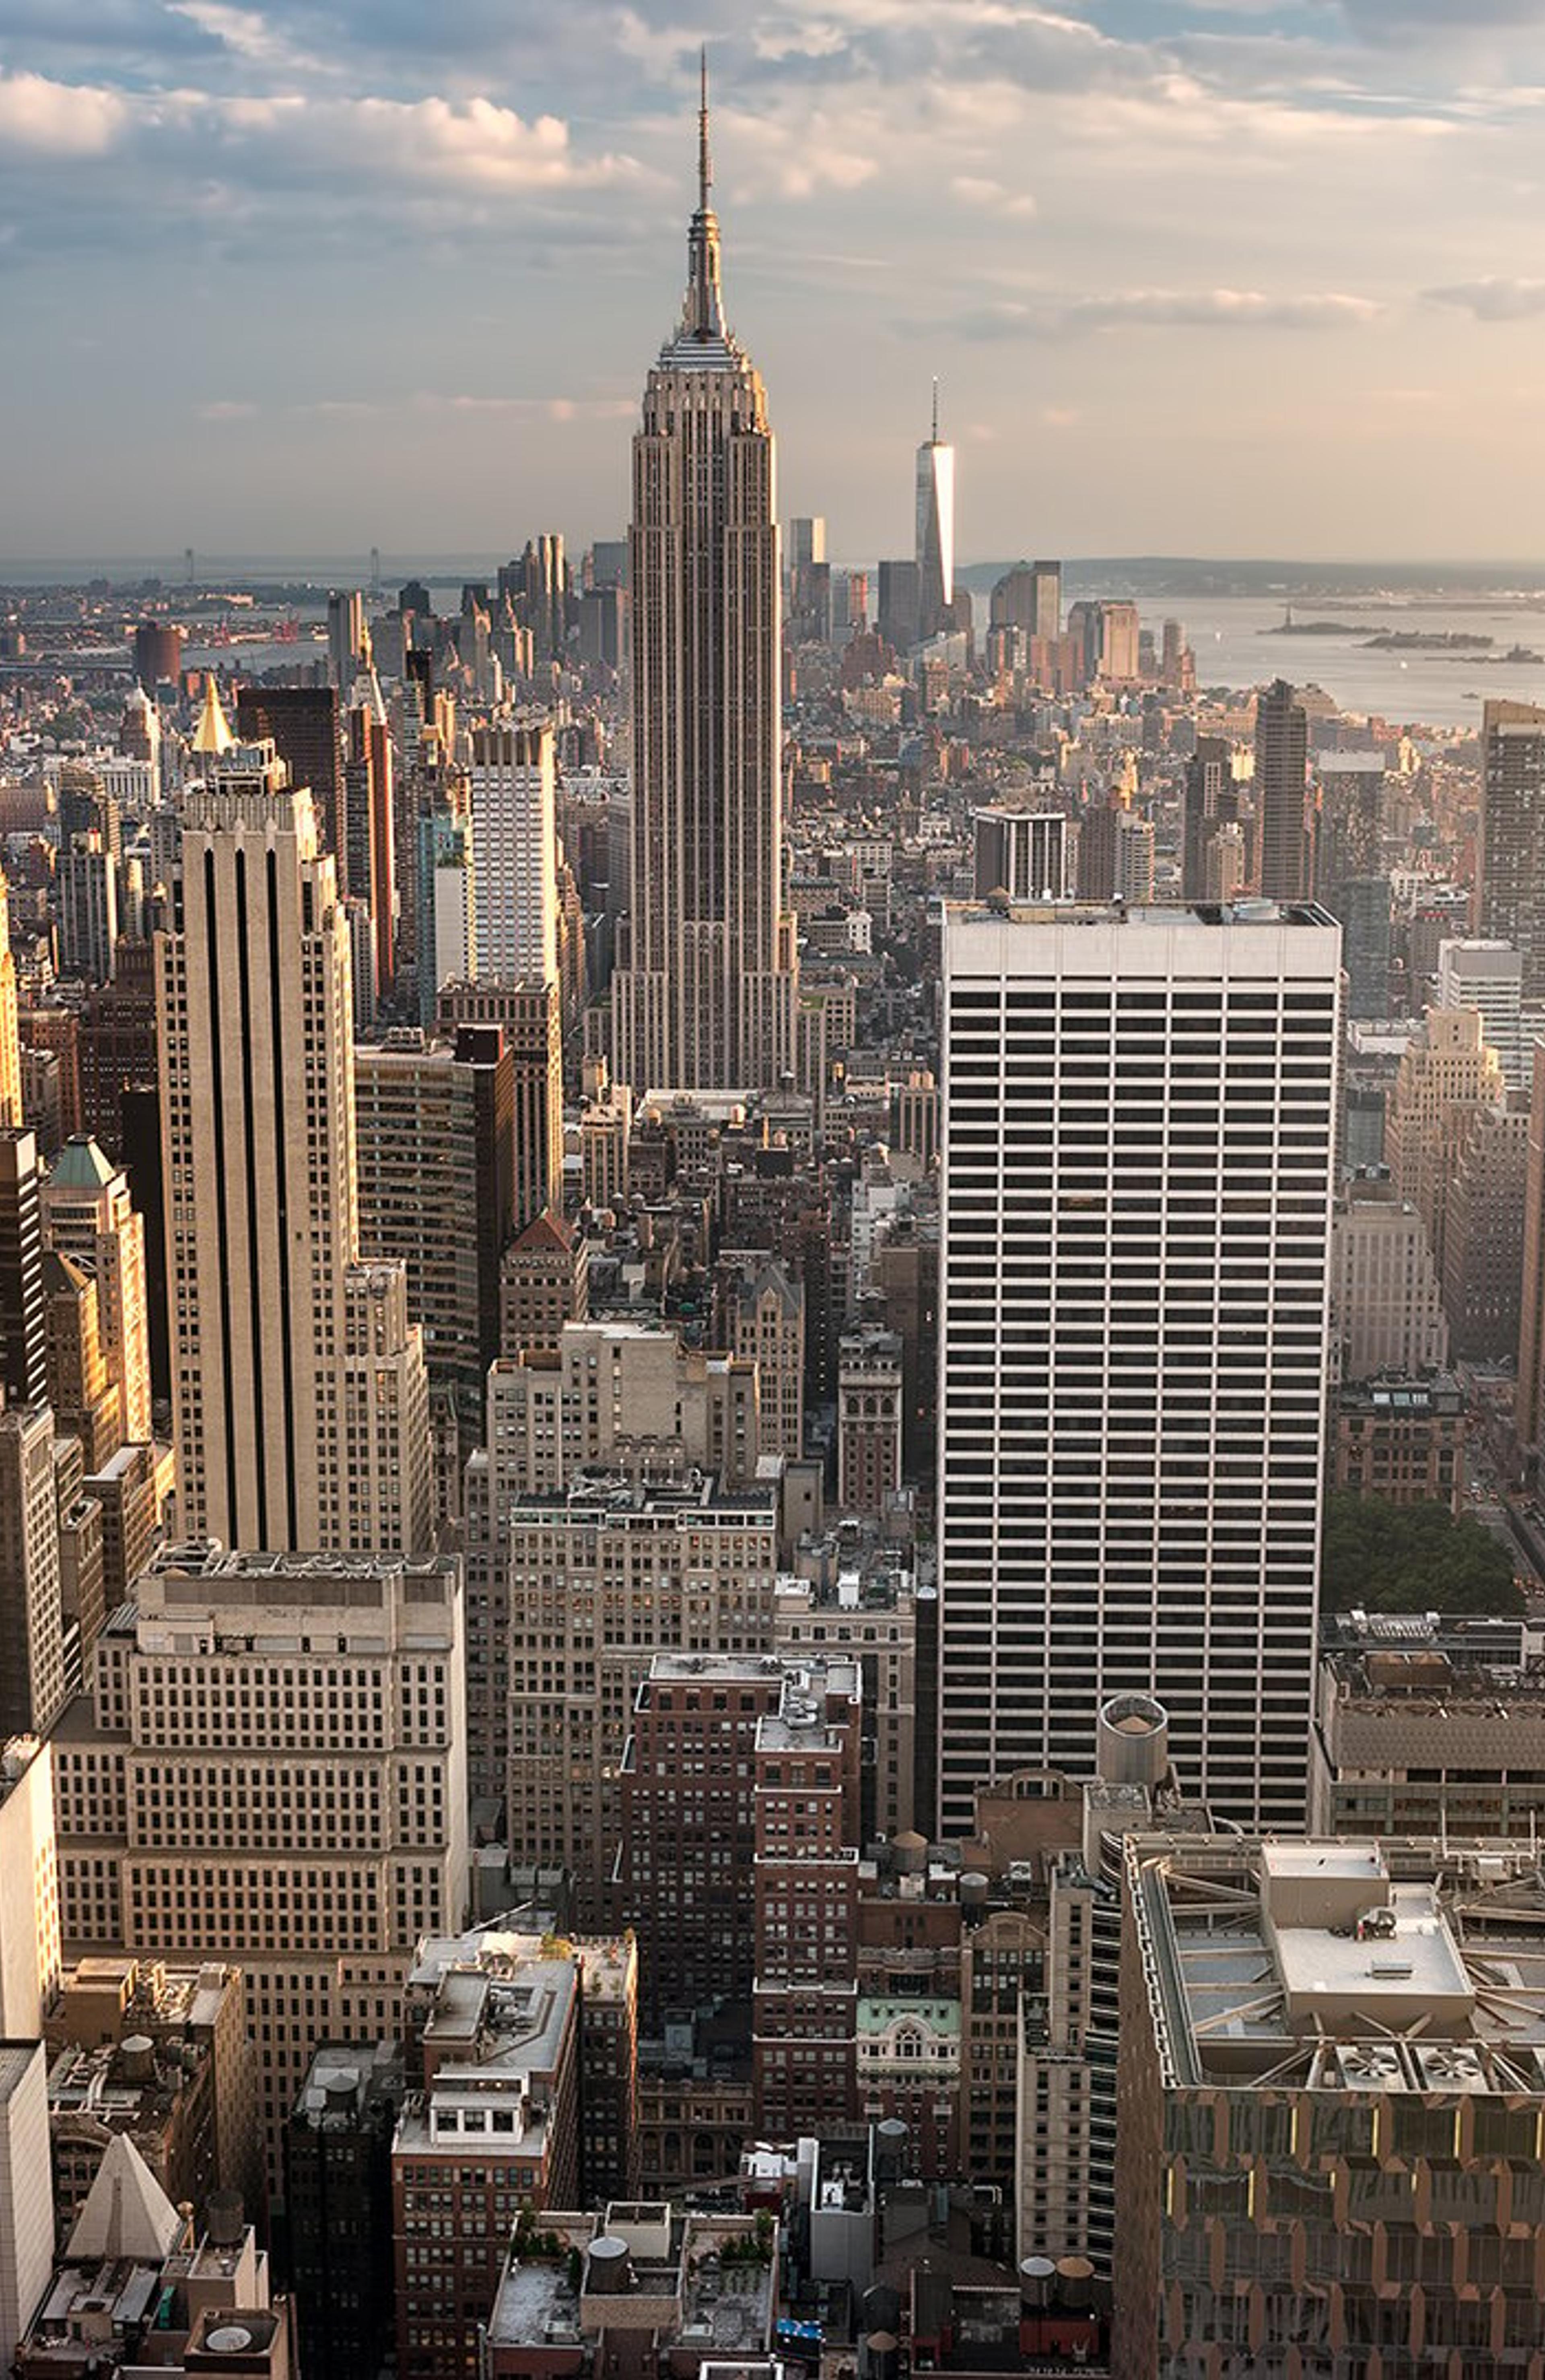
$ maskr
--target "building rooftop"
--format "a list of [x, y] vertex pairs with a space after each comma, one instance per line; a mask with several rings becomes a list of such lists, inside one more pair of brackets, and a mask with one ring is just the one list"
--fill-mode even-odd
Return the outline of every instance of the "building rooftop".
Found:
[[1450, 1374], [1435, 1374], [1414, 1377], [1395, 1376], [1376, 1377], [1364, 1381], [1344, 1385], [1338, 1391], [1338, 1408], [1343, 1415], [1370, 1414], [1394, 1418], [1428, 1418], [1438, 1414], [1459, 1415], [1465, 1411], [1467, 1401], [1458, 1380]]
[[896, 2022], [910, 2020], [942, 2037], [958, 2037], [960, 2031], [960, 2005], [958, 1998], [860, 1998], [857, 2004], [857, 2028], [860, 2035], [884, 2034]]
[[78, 2264], [126, 2256], [159, 2265], [184, 2234], [184, 2222], [127, 2135], [116, 2132], [110, 2142], [72, 2229], [66, 2252], [68, 2262]]
[[42, 1749], [42, 1739], [30, 1734], [17, 1734], [4, 1741], [0, 1747], [0, 1808], [20, 1783]]
[[66, 1141], [49, 1171], [46, 1186], [52, 1191], [85, 1192], [94, 1196], [117, 1179], [117, 1172], [91, 1136], [78, 1134]]
[[777, 1489], [757, 1485], [732, 1489], [722, 1488], [715, 1474], [694, 1469], [680, 1480], [635, 1479], [628, 1474], [599, 1470], [581, 1471], [565, 1488], [523, 1494], [513, 1500], [512, 1509], [523, 1516], [577, 1517], [593, 1512], [609, 1517], [636, 1513], [681, 1520], [684, 1526], [700, 1518], [749, 1520], [754, 1525], [774, 1526], [777, 1512]]
[[6, 2103], [24, 2080], [30, 2067], [37, 2046], [35, 2042], [0, 2042], [0, 2105]]
[[536, 1958], [523, 1961], [513, 1974], [454, 1968], [443, 1975], [423, 2035], [426, 2052], [438, 2054], [438, 2089], [461, 2082], [526, 2072], [549, 2073], [560, 2051], [575, 1987], [575, 1971], [571, 1960]]
[[1537, 1860], [1517, 1845], [1448, 1853], [1432, 1842], [1251, 1842], [1244, 1838], [1129, 1836], [1125, 1869], [1163, 2061], [1173, 2086], [1500, 2093], [1545, 2096], [1545, 1888]]
[[405, 2086], [401, 2046], [394, 2039], [373, 2043], [329, 2044], [318, 2048], [292, 2114], [291, 2123], [313, 2131], [348, 2130], [361, 2123], [368, 2111], [379, 2110], [373, 2120], [383, 2125], [393, 2102], [400, 2102]]
[[1329, 929], [1335, 925], [1330, 914], [1313, 903], [1286, 903], [1262, 898], [1249, 898], [1225, 905], [1197, 904], [1165, 905], [1120, 902], [1021, 901], [996, 906], [989, 903], [964, 902], [947, 905], [953, 921], [970, 925], [1011, 924], [1062, 927], [1125, 925], [1167, 929], [1292, 926]]
[[568, 2249], [584, 2250], [595, 2235], [597, 2216], [543, 2213], [541, 2228], [554, 2230], [564, 2242], [564, 2252], [555, 2259], [512, 2253], [505, 2262], [487, 2325], [490, 2346], [578, 2346], [583, 2337], [579, 2316], [579, 2291], [569, 2277]]
[[[1545, 1699], [1545, 1645], [1539, 1630], [1526, 1620], [1504, 1617], [1445, 1620], [1439, 1614], [1383, 1615], [1356, 1611], [1330, 1616], [1322, 1621], [1322, 1678], [1333, 1684], [1338, 1711], [1358, 1708], [1368, 1718], [1450, 1719], [1461, 1714], [1505, 1724], [1510, 1712], [1523, 1708], [1535, 1720]], [[1499, 1740], [1499, 1759], [1508, 1748]]]

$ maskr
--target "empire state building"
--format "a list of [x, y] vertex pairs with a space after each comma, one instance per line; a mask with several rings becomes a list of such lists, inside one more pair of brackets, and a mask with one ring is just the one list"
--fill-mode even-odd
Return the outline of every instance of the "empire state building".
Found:
[[690, 227], [688, 284], [680, 324], [648, 375], [634, 451], [632, 526], [634, 796], [631, 913], [612, 994], [613, 1072], [634, 1087], [768, 1087], [792, 1065], [793, 919], [781, 912], [779, 568], [773, 443], [762, 380], [726, 325], [721, 295], [718, 225], [712, 211], [706, 71], [700, 121], [699, 203]]

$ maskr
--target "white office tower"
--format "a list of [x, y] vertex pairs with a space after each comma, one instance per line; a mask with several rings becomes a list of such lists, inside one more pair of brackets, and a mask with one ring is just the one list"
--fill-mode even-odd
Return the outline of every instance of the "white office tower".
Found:
[[1174, 1762], [1186, 1791], [1245, 1825], [1302, 1825], [1313, 1685], [1340, 931], [1320, 910], [1255, 901], [1229, 911], [1029, 906], [1000, 916], [968, 907], [947, 912], [940, 1342], [940, 1794], [944, 1834], [967, 1827], [974, 1788], [1025, 1769], [1079, 1770], [1104, 1701], [1126, 1691], [1155, 1694], [1171, 1713]]
[[1532, 1038], [1527, 1039], [1523, 1017], [1523, 955], [1515, 946], [1503, 941], [1445, 940], [1439, 944], [1436, 1006], [1443, 1011], [1471, 1008], [1481, 1013], [1484, 1041], [1497, 1052], [1508, 1089], [1527, 1089], [1531, 1080]]
[[[422, 1550], [430, 1531], [427, 1402], [420, 1330], [407, 1326], [400, 1305], [359, 1290], [349, 926], [337, 894], [333, 857], [320, 852], [310, 793], [290, 787], [272, 742], [234, 743], [211, 684], [196, 747], [203, 780], [183, 796], [178, 929], [158, 938], [160, 1074], [180, 1526], [242, 1549], [309, 1550], [378, 1547], [380, 1515], [409, 1496], [404, 1551]], [[398, 1377], [368, 1436], [358, 1427], [357, 1371], [363, 1295], [376, 1364]]]
[[557, 976], [557, 880], [554, 745], [549, 726], [477, 728], [473, 734], [470, 797], [474, 885], [473, 923], [477, 975], [506, 982], [532, 975], [550, 982]]

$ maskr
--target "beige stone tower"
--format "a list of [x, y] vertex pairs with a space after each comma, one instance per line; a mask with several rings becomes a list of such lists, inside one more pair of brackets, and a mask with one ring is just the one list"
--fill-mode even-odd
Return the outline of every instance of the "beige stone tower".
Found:
[[[416, 1434], [428, 1427], [421, 1337], [400, 1300], [363, 1291], [358, 1281], [350, 938], [331, 856], [321, 853], [309, 791], [291, 788], [272, 742], [234, 743], [211, 684], [196, 746], [204, 777], [183, 797], [179, 927], [158, 940], [158, 1020], [180, 1528], [240, 1549], [306, 1550], [375, 1546], [382, 1512], [394, 1511], [392, 1548], [417, 1553], [429, 1534], [428, 1463]], [[363, 1431], [356, 1390], [363, 1331], [376, 1366], [396, 1377], [380, 1430]]]
[[700, 128], [699, 207], [691, 223], [689, 282], [680, 327], [648, 376], [634, 448], [632, 532], [634, 764], [632, 900], [624, 957], [613, 987], [613, 1074], [636, 1088], [774, 1085], [792, 1062], [793, 922], [781, 914], [779, 575], [774, 446], [762, 380], [726, 325], [720, 291], [718, 227], [711, 207], [706, 77]]

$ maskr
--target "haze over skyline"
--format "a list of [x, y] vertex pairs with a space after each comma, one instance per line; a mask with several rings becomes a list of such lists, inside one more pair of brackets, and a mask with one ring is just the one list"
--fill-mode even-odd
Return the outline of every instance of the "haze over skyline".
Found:
[[1054, 10], [1001, 0], [703, 0], [689, 21], [668, 2], [469, 0], [433, 24], [404, 1], [0, 0], [0, 277], [7, 313], [6, 553], [495, 547], [550, 520], [574, 541], [620, 534], [643, 374], [676, 319], [692, 181], [696, 43], [709, 40], [728, 311], [763, 369], [779, 428], [779, 513], [826, 512], [836, 555], [908, 552], [911, 461], [936, 371], [960, 461], [959, 547], [964, 559], [1019, 551], [1483, 556], [1545, 552], [1535, 423], [1545, 382], [1545, 287], [1533, 238], [1545, 27], [1541, 0], [1475, 0], [1458, 27], [1442, 0], [1102, 0]]

